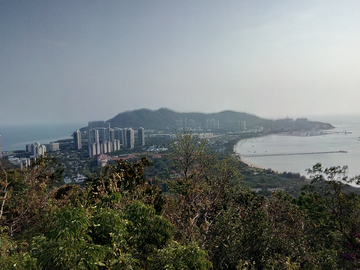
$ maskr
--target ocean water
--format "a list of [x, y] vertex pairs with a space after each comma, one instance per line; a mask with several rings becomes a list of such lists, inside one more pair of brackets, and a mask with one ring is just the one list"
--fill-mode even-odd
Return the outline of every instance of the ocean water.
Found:
[[346, 151], [348, 153], [331, 153], [323, 154], [301, 155], [268, 156], [254, 157], [242, 157], [243, 161], [266, 168], [270, 168], [276, 171], [297, 172], [303, 175], [307, 174], [306, 169], [310, 168], [317, 163], [321, 163], [325, 167], [348, 165], [348, 176], [360, 175], [360, 122], [351, 122], [347, 123], [343, 121], [336, 125], [335, 129], [328, 131], [330, 134], [315, 136], [300, 136], [278, 135], [272, 135], [244, 140], [240, 141], [236, 147], [236, 151], [239, 155], [258, 154], [300, 153], [315, 152]]
[[55, 124], [33, 125], [6, 125], [0, 126], [0, 131], [2, 147], [2, 151], [6, 151], [25, 150], [25, 145], [31, 143], [38, 142], [44, 144], [55, 141], [60, 139], [64, 139], [71, 138], [72, 134], [75, 130], [87, 125], [83, 123], [62, 123], [60, 124]]

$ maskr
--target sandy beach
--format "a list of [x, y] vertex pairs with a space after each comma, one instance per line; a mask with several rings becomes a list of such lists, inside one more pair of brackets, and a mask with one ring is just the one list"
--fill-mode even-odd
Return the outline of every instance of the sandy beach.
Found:
[[261, 166], [247, 161], [243, 159], [240, 157], [242, 162], [248, 165], [248, 166], [260, 169], [268, 169], [266, 168]]

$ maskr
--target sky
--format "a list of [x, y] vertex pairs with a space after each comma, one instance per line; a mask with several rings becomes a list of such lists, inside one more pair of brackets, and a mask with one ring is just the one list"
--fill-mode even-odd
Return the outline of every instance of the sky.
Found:
[[120, 112], [142, 108], [157, 109], [164, 107], [180, 112], [217, 112], [228, 110], [251, 113], [261, 117], [303, 117], [309, 115], [328, 115], [360, 114], [360, 1], [343, 1], [321, 0], [316, 1], [262, 0], [245, 1], [183, 0], [133, 0], [129, 1], [115, 0], [96, 1], [92, 0], [1, 0], [0, 5], [0, 124], [83, 122], [110, 119]]

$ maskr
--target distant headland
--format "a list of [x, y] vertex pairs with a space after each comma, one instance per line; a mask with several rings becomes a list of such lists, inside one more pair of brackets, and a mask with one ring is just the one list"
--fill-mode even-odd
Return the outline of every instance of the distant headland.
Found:
[[137, 128], [142, 127], [146, 129], [164, 130], [178, 128], [188, 128], [204, 130], [215, 130], [238, 131], [257, 129], [279, 131], [306, 129], [333, 129], [334, 127], [329, 123], [325, 123], [317, 121], [311, 121], [305, 118], [296, 118], [298, 119], [287, 118], [274, 120], [262, 118], [248, 113], [232, 111], [228, 110], [216, 113], [186, 112], [176, 112], [167, 108], [161, 108], [157, 110], [141, 109], [123, 112], [106, 121], [112, 127], [132, 127]]

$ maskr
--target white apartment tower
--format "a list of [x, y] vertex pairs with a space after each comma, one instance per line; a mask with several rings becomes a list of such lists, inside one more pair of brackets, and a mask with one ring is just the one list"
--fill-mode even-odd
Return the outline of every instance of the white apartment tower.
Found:
[[26, 145], [26, 151], [31, 153], [33, 156], [38, 157], [36, 156], [41, 156], [46, 154], [46, 149], [45, 145], [41, 145], [40, 143], [36, 142], [35, 143], [29, 144]]
[[78, 130], [77, 130], [73, 133], [74, 143], [75, 149], [80, 150], [78, 149], [82, 149], [81, 133], [79, 130]]
[[128, 136], [128, 132], [127, 134], [128, 128], [124, 128], [123, 131], [123, 139], [122, 143], [124, 148], [128, 148], [128, 138], [127, 140]]
[[246, 121], [240, 121], [240, 128], [242, 131], [246, 130]]
[[89, 136], [88, 140], [89, 144], [95, 143], [99, 143], [99, 131], [96, 129], [92, 129], [90, 130], [89, 131]]
[[90, 129], [92, 130], [89, 130], [88, 138], [88, 142], [89, 156], [92, 157], [97, 155], [100, 154], [100, 150], [99, 135], [99, 131], [95, 129]]
[[134, 147], [135, 140], [134, 137], [134, 130], [132, 128], [128, 128], [126, 132], [126, 147], [129, 149], [133, 149]]
[[140, 127], [138, 130], [138, 144], [141, 146], [145, 146], [145, 139], [144, 128]]

